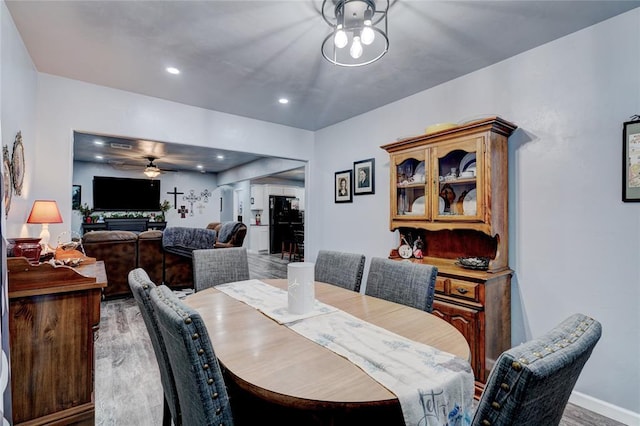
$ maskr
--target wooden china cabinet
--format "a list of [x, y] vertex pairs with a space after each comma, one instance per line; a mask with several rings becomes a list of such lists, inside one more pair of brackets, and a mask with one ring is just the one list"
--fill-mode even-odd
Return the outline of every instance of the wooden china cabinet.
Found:
[[[515, 129], [515, 125], [498, 117], [492, 117], [434, 133], [402, 140], [381, 146], [390, 154], [390, 230], [400, 230], [400, 245], [415, 246], [419, 240], [424, 258], [408, 257], [411, 261], [431, 264], [438, 267], [433, 313], [450, 322], [466, 337], [471, 349], [471, 363], [476, 377], [476, 395], [481, 392], [497, 357], [511, 346], [510, 301], [510, 284], [512, 272], [508, 265], [508, 138]], [[457, 260], [461, 257], [489, 258], [486, 270], [463, 268]], [[403, 250], [392, 249], [390, 257], [400, 259], [399, 251], [406, 259], [411, 253], [405, 246]]]

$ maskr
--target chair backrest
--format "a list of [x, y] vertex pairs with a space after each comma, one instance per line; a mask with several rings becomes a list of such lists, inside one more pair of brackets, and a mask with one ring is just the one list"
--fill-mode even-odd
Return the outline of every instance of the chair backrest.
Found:
[[236, 248], [228, 248], [197, 250], [193, 250], [193, 266], [194, 286], [196, 292], [211, 287], [221, 284], [236, 281], [249, 280], [249, 271], [247, 253], [246, 248], [238, 247]]
[[487, 424], [495, 426], [517, 425], [521, 426], [558, 425], [570, 395], [582, 369], [592, 352], [601, 335], [601, 326], [599, 322], [582, 314], [574, 314], [541, 337], [517, 346], [502, 353], [493, 367], [477, 408], [472, 424], [479, 426]]
[[360, 291], [361, 284], [365, 262], [365, 256], [361, 254], [348, 253], [335, 251], [324, 250], [320, 250], [316, 259], [315, 266], [315, 280], [332, 284], [358, 292]]
[[167, 407], [175, 425], [181, 425], [180, 414], [180, 409], [176, 387], [166, 348], [150, 300], [149, 292], [157, 286], [149, 279], [147, 272], [140, 267], [129, 272], [128, 277], [129, 285], [136, 301], [147, 329], [154, 351], [160, 372], [161, 381], [164, 393], [165, 409], [164, 425], [171, 425], [171, 419], [167, 419]]
[[399, 303], [432, 313], [437, 268], [431, 265], [393, 260], [373, 257], [372, 259], [367, 279], [365, 293], [368, 295]]
[[164, 339], [175, 380], [181, 409], [182, 425], [233, 425], [233, 419], [228, 395], [220, 367], [204, 323], [199, 313], [185, 304], [167, 287], [163, 285], [150, 290], [150, 299], [158, 321], [159, 328]]

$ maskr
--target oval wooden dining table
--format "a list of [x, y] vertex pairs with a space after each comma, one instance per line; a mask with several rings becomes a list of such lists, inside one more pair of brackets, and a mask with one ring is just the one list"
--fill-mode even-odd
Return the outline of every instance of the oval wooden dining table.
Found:
[[[283, 415], [283, 409], [298, 413], [309, 413], [313, 421], [303, 420], [308, 424], [354, 424], [369, 421], [403, 424], [399, 401], [395, 395], [350, 361], [302, 336], [284, 325], [279, 324], [256, 309], [213, 288], [209, 288], [186, 297], [185, 302], [200, 313], [205, 323], [217, 357], [225, 374], [225, 380], [230, 389], [237, 389], [254, 402], [263, 402], [277, 408], [278, 417]], [[347, 290], [327, 283], [315, 282], [316, 299], [368, 322], [415, 341], [426, 344], [466, 360], [470, 357], [469, 345], [459, 331], [441, 318], [414, 308]], [[287, 290], [287, 279], [260, 280], [281, 289]], [[232, 397], [232, 407], [241, 399]]]

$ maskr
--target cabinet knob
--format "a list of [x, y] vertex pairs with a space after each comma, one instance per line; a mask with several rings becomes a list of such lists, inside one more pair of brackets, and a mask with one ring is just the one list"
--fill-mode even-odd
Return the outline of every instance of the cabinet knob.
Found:
[[457, 290], [460, 294], [465, 294], [469, 291], [468, 290], [462, 287], [458, 287]]

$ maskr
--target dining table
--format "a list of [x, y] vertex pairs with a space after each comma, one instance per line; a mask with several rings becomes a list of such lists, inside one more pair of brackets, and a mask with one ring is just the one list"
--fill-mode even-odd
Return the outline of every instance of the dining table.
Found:
[[[184, 299], [185, 303], [196, 310], [202, 317], [228, 386], [234, 411], [250, 418], [247, 424], [266, 416], [277, 417], [280, 423], [289, 424], [404, 424], [400, 404], [396, 395], [352, 362], [281, 324], [251, 306], [213, 287], [190, 295]], [[462, 334], [453, 326], [439, 317], [421, 310], [349, 290], [330, 284], [316, 281], [314, 285], [315, 299], [362, 320], [408, 339], [430, 346], [465, 360], [470, 359], [470, 348]], [[262, 282], [287, 291], [288, 279], [263, 279]], [[241, 402], [246, 405], [240, 410], [236, 405]]]

